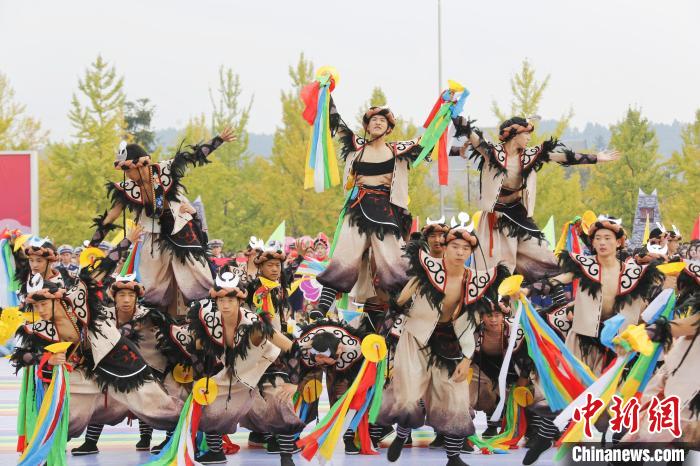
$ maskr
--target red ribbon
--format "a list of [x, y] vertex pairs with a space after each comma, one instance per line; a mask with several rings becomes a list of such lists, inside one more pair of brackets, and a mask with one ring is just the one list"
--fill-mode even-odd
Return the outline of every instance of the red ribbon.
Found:
[[303, 118], [309, 125], [313, 125], [316, 118], [318, 106], [318, 99], [320, 90], [320, 86], [319, 82], [315, 81], [303, 87], [300, 92], [300, 99], [305, 104], [305, 108], [302, 114]]

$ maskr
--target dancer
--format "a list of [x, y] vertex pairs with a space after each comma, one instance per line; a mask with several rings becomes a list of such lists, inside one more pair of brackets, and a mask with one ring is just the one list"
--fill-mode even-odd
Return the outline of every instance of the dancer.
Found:
[[[617, 355], [602, 343], [600, 337], [604, 321], [617, 314], [624, 315], [625, 321], [620, 327], [620, 333], [629, 325], [636, 325], [644, 308], [651, 298], [650, 292], [662, 283], [662, 277], [653, 263], [640, 265], [631, 257], [622, 262], [617, 256], [625, 243], [626, 233], [619, 220], [602, 215], [589, 229], [592, 256], [562, 251], [559, 258], [564, 273], [546, 280], [551, 287], [570, 283], [576, 278], [579, 282], [574, 304], [572, 326], [566, 337], [566, 345], [573, 355], [587, 365], [596, 377], [600, 376], [604, 369]], [[534, 408], [537, 412], [538, 431], [524, 459], [523, 464], [531, 464], [552, 445], [553, 439], [560, 434], [551, 420], [554, 416], [549, 409], [541, 393], [536, 389]]]
[[[143, 359], [134, 343], [122, 335], [115, 325], [104, 318], [104, 311], [97, 295], [99, 288], [91, 274], [102, 275], [110, 270], [103, 260], [100, 269], [85, 268], [81, 272], [81, 280], [69, 290], [60, 287], [54, 282], [44, 281], [39, 274], [33, 276], [27, 287], [27, 302], [39, 318], [32, 324], [24, 325], [18, 332], [22, 340], [13, 353], [12, 360], [16, 368], [39, 365], [44, 373], [51, 373], [52, 367], [70, 362], [74, 368], [70, 375], [71, 404], [69, 411], [69, 437], [76, 437], [80, 435], [97, 411], [106, 417], [113, 417], [116, 411], [122, 411], [125, 407], [150, 425], [163, 429], [172, 429], [177, 422], [182, 403], [169, 395], [154, 379], [150, 369]], [[67, 351], [54, 354], [49, 358], [46, 365], [41, 363], [45, 346], [58, 342], [71, 342], [71, 347]], [[106, 397], [115, 402], [105, 407], [98, 401]]]
[[318, 306], [318, 317], [325, 316], [339, 292], [348, 293], [354, 288], [362, 269], [369, 267], [368, 249], [373, 253], [371, 261], [376, 284], [379, 289], [390, 294], [400, 291], [407, 281], [405, 273], [407, 265], [401, 251], [404, 239], [409, 234], [411, 218], [408, 208], [408, 180], [409, 164], [416, 159], [422, 149], [417, 138], [409, 141], [387, 142], [387, 138], [396, 125], [396, 119], [390, 109], [385, 107], [370, 107], [364, 114], [362, 120], [367, 139], [355, 135], [341, 118], [331, 98], [330, 117], [331, 132], [340, 136], [343, 146], [341, 152], [345, 161], [344, 182], [349, 195], [343, 208], [344, 215], [329, 267], [316, 278], [324, 286]]
[[257, 393], [256, 386], [268, 367], [279, 355], [281, 346], [288, 350], [292, 343], [273, 329], [269, 321], [251, 311], [244, 303], [248, 293], [240, 271], [230, 268], [219, 270], [208, 298], [194, 302], [188, 313], [192, 338], [190, 349], [193, 359], [196, 378], [211, 377], [218, 386], [218, 395], [212, 403], [203, 408], [200, 427], [206, 436], [208, 451], [197, 458], [198, 463], [207, 464], [227, 463], [222, 448], [222, 438], [224, 434], [234, 433], [241, 419], [252, 407]]
[[463, 147], [452, 149], [464, 152], [469, 144], [472, 148], [470, 158], [479, 161], [480, 181], [479, 209], [483, 212], [476, 234], [482, 240], [483, 256], [476, 256], [476, 260], [483, 259], [486, 267], [491, 267], [500, 262], [504, 262], [511, 272], [516, 271], [531, 282], [560, 272], [556, 258], [544, 242], [544, 235], [532, 219], [535, 206], [537, 173], [546, 162], [556, 162], [565, 166], [601, 163], [617, 160], [620, 154], [616, 151], [602, 151], [597, 154], [584, 154], [576, 153], [553, 138], [537, 146], [527, 148], [534, 126], [522, 117], [515, 117], [504, 121], [499, 127], [499, 144], [493, 144], [485, 139], [482, 132], [464, 117], [452, 119], [456, 129], [455, 138], [466, 136], [467, 141]]
[[407, 252], [411, 266], [409, 273], [411, 279], [398, 297], [397, 304], [406, 308], [405, 322], [397, 345], [393, 366], [393, 377], [387, 389], [378, 420], [381, 425], [397, 425], [397, 435], [388, 450], [387, 457], [390, 462], [397, 461], [411, 428], [417, 428], [427, 424], [444, 436], [444, 444], [448, 458], [448, 466], [465, 465], [459, 456], [466, 437], [475, 433], [470, 412], [469, 392], [466, 380], [471, 358], [475, 348], [474, 333], [478, 321], [480, 308], [489, 306], [496, 302], [498, 283], [508, 274], [504, 266], [481, 271], [465, 269], [464, 265], [478, 243], [470, 228], [460, 225], [449, 230], [444, 237], [445, 251], [443, 259], [431, 258], [424, 248], [424, 243], [408, 243]]
[[138, 272], [146, 289], [144, 301], [150, 305], [167, 309], [171, 315], [177, 315], [177, 290], [186, 302], [205, 297], [212, 283], [212, 275], [207, 262], [205, 237], [195, 210], [185, 196], [182, 181], [188, 164], [195, 166], [209, 163], [208, 156], [225, 142], [235, 141], [236, 137], [229, 127], [220, 134], [207, 143], [180, 148], [172, 159], [154, 163], [144, 149], [137, 144], [122, 144], [114, 164], [115, 168], [123, 170], [125, 177], [124, 181], [107, 184], [107, 188], [112, 204], [110, 210], [94, 219], [95, 232], [90, 242], [93, 246], [98, 245], [111, 229], [117, 228], [114, 224], [125, 209], [136, 212], [135, 223], [142, 225], [145, 230], [143, 240], [144, 248], [140, 256]]

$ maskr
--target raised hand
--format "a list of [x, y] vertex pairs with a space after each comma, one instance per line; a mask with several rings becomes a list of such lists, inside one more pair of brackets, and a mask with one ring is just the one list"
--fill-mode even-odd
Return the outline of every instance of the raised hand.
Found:
[[53, 354], [49, 357], [48, 362], [50, 365], [55, 366], [62, 365], [66, 363], [66, 354], [64, 353], [57, 353]]
[[613, 161], [618, 160], [621, 155], [620, 151], [614, 150], [603, 150], [597, 154], [597, 162], [601, 163], [602, 162], [609, 162]]
[[231, 142], [237, 140], [237, 135], [234, 134], [233, 130], [230, 126], [226, 126], [219, 136], [225, 142]]
[[127, 237], [131, 243], [134, 243], [138, 240], [144, 229], [143, 226], [139, 225], [140, 224], [135, 224], [131, 229], [128, 234]]

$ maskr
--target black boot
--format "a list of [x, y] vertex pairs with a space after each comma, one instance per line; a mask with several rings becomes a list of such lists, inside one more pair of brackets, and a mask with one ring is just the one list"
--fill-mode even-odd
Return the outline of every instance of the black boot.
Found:
[[280, 449], [279, 444], [275, 436], [271, 436], [267, 442], [266, 451], [267, 454], [278, 454], [280, 453]]
[[448, 457], [448, 459], [447, 466], [470, 466], [462, 460], [459, 456], [451, 456], [453, 457]]
[[210, 450], [205, 453], [196, 459], [198, 463], [205, 464], [226, 464], [227, 460], [225, 455], [223, 451], [217, 451], [215, 452]]
[[545, 438], [538, 434], [533, 439], [530, 447], [523, 459], [522, 464], [527, 466], [533, 464], [540, 456], [544, 452], [552, 446], [552, 440], [548, 438]]
[[150, 435], [141, 435], [140, 438], [139, 442], [135, 445], [136, 450], [139, 451], [149, 451], [150, 449], [151, 437]]
[[373, 446], [376, 449], [378, 449], [381, 441], [382, 441], [392, 434], [394, 431], [393, 427], [389, 426], [370, 425], [370, 435]]
[[266, 441], [266, 436], [264, 433], [256, 432], [250, 432], [248, 438], [248, 444], [249, 448], [264, 448]]
[[167, 430], [165, 439], [158, 445], [155, 446], [151, 448], [151, 454], [152, 454], [156, 455], [160, 453], [165, 446], [166, 446], [173, 434], [173, 432], [172, 431], [168, 431]]
[[392, 442], [387, 451], [387, 458], [389, 462], [393, 462], [397, 461], [401, 454], [406, 438], [401, 438], [397, 436]]
[[429, 444], [429, 449], [443, 449], [444, 447], [444, 438], [443, 434], [436, 433], [435, 439]]
[[139, 425], [140, 439], [135, 447], [137, 451], [149, 451], [153, 432], [153, 428], [143, 421], [139, 420]]
[[354, 438], [355, 437], [354, 432], [348, 429], [343, 437], [345, 454], [350, 455], [357, 455], [360, 453], [360, 449], [355, 445]]
[[97, 443], [93, 441], [89, 440], [85, 440], [82, 445], [71, 450], [71, 454], [74, 456], [85, 456], [89, 455], [98, 454], [99, 450], [97, 447]]
[[467, 438], [465, 438], [461, 448], [460, 452], [466, 454], [471, 454], [475, 452], [475, 448], [474, 447], [469, 441]]
[[288, 453], [282, 453], [280, 456], [281, 460], [280, 461], [280, 465], [283, 466], [295, 466], [295, 464], [292, 458], [292, 454]]
[[413, 443], [412, 436], [410, 433], [404, 444], [404, 448], [411, 448], [413, 447]]
[[498, 433], [498, 424], [495, 424], [489, 423], [486, 430], [482, 433], [481, 437], [484, 439], [495, 437]]

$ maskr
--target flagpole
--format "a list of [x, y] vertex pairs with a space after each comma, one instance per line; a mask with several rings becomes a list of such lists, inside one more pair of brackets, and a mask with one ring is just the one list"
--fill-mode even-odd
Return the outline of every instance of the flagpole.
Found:
[[[438, 94], [440, 93], [443, 81], [442, 76], [442, 46], [441, 31], [442, 27], [441, 12], [441, 0], [437, 0], [437, 28], [438, 60]], [[440, 211], [441, 216], [445, 216], [444, 209], [444, 186], [439, 184], [439, 189]]]

